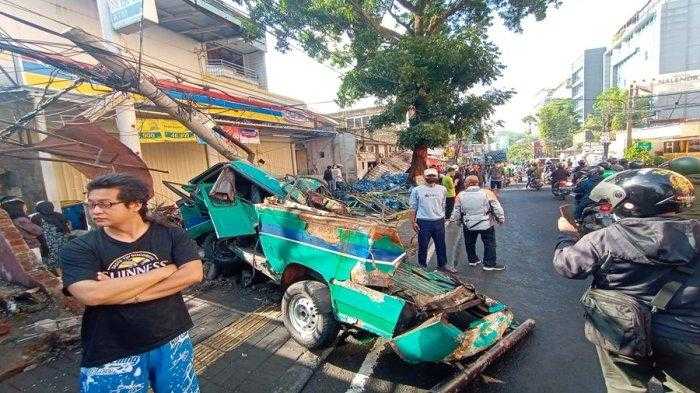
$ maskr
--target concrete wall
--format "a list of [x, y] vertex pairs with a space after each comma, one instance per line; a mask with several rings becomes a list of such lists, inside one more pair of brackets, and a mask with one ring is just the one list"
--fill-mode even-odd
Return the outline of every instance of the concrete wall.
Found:
[[[335, 164], [336, 162], [334, 158], [334, 137], [325, 137], [307, 141], [304, 144], [306, 148], [307, 158], [307, 163], [309, 174], [322, 176], [327, 166]], [[344, 165], [344, 163], [340, 162], [339, 163]]]
[[589, 49], [584, 52], [584, 66], [583, 70], [584, 78], [584, 110], [580, 120], [583, 122], [587, 116], [593, 112], [593, 104], [595, 99], [601, 92], [603, 88], [604, 68], [604, 62], [605, 48], [601, 48]]
[[660, 74], [679, 72], [700, 69], [700, 2], [693, 0], [667, 0], [661, 7], [659, 50], [659, 70]]
[[346, 181], [355, 180], [358, 178], [358, 172], [356, 155], [357, 153], [357, 145], [356, 138], [354, 135], [347, 133], [339, 133], [334, 139], [334, 156], [335, 162], [343, 165], [343, 170]]

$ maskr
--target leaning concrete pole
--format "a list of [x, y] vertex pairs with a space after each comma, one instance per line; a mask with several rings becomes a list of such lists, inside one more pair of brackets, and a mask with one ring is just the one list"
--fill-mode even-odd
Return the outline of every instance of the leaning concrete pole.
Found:
[[[229, 160], [237, 159], [238, 157], [233, 149], [224, 142], [223, 135], [219, 138], [215, 130], [217, 126], [213, 118], [199, 111], [181, 105], [166, 94], [146, 78], [141, 77], [138, 72], [130, 63], [113, 53], [101, 39], [90, 34], [79, 28], [72, 28], [62, 35], [84, 50], [117, 76], [122, 78], [127, 86], [133, 87], [141, 94], [151, 100], [154, 104], [180, 122], [209, 145]], [[255, 155], [253, 151], [242, 143], [234, 139], [225, 138], [246, 153], [248, 161], [253, 162]]]

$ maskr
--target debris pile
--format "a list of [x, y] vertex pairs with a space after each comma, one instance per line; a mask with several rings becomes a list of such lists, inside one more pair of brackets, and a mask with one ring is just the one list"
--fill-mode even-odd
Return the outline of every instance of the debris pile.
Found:
[[397, 214], [408, 209], [409, 207], [408, 199], [410, 190], [410, 185], [408, 181], [408, 174], [404, 173], [385, 173], [375, 179], [366, 178], [350, 184], [343, 189], [339, 190], [339, 198], [346, 203], [352, 211], [360, 213], [377, 215], [383, 219], [388, 220], [395, 218]]
[[366, 173], [363, 179], [376, 180], [387, 174], [406, 173], [410, 166], [410, 157], [403, 154], [393, 156], [380, 159], [378, 164]]

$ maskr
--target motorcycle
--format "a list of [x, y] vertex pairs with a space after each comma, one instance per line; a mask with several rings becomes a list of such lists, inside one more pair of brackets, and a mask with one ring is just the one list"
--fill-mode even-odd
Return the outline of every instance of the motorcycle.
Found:
[[529, 180], [526, 186], [526, 189], [535, 191], [539, 191], [542, 187], [543, 185], [542, 181], [538, 178], [534, 178], [534, 179]]
[[606, 201], [601, 201], [600, 203], [591, 205], [584, 208], [580, 219], [577, 221], [581, 235], [583, 235], [609, 226], [618, 220], [612, 210], [612, 205]]
[[556, 185], [552, 187], [552, 193], [554, 197], [561, 200], [565, 200], [568, 195], [572, 193], [573, 189], [573, 183], [569, 181], [565, 180], [559, 180]]

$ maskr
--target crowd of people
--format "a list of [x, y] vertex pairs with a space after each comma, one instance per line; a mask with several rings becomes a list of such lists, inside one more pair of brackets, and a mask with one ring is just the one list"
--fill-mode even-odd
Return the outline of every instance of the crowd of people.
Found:
[[40, 201], [34, 205], [35, 213], [29, 215], [26, 203], [21, 199], [14, 197], [5, 197], [0, 203], [0, 207], [5, 210], [27, 245], [39, 261], [43, 261], [49, 269], [55, 272], [59, 270], [58, 257], [61, 250], [66, 243], [71, 230], [70, 223], [62, 213], [56, 212], [52, 203], [48, 201]]
[[[692, 392], [700, 391], [700, 301], [700, 271], [697, 265], [700, 258], [700, 222], [680, 214], [694, 204], [695, 193], [693, 183], [686, 177], [669, 169], [645, 168], [642, 162], [611, 158], [592, 165], [581, 159], [575, 167], [571, 162], [538, 162], [514, 168], [512, 177], [527, 176], [527, 181], [549, 182], [554, 188], [562, 180], [573, 182], [576, 202], [573, 217], [563, 214], [558, 223], [561, 234], [555, 248], [553, 264], [559, 274], [572, 279], [592, 278], [591, 286], [580, 300], [584, 307], [585, 336], [596, 348], [608, 392], [639, 392], [654, 391]], [[488, 166], [450, 167], [442, 176], [432, 167], [424, 172], [425, 184], [414, 188], [411, 193], [411, 204], [418, 241], [418, 263], [426, 268], [428, 243], [432, 240], [435, 244], [438, 269], [451, 273], [456, 271], [448, 266], [445, 243], [445, 228], [451, 222], [459, 223], [463, 231], [468, 265], [473, 266], [483, 263], [484, 270], [501, 270], [506, 267], [497, 263], [495, 225], [505, 223], [505, 215], [497, 194], [509, 174], [504, 164]], [[605, 203], [615, 218], [608, 225], [583, 235], [577, 223], [586, 207]], [[477, 255], [475, 245], [479, 236], [484, 244], [483, 262]]]

